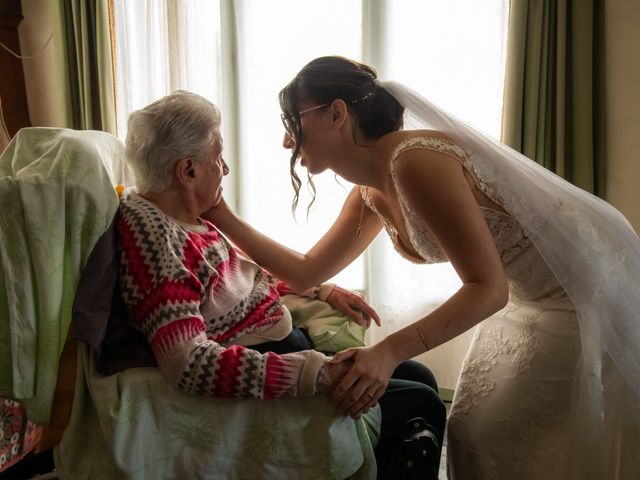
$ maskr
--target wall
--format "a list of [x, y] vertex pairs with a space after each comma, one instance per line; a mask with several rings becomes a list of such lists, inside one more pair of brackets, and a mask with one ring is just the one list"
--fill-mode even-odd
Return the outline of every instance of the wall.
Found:
[[28, 114], [26, 95], [22, 65], [20, 58], [20, 43], [17, 30], [22, 18], [20, 4], [20, 0], [0, 0], [0, 40], [1, 44], [0, 53], [0, 96], [0, 152], [8, 143], [9, 137], [15, 134], [19, 129], [30, 125]]
[[606, 14], [607, 115], [607, 153], [608, 159], [607, 200], [619, 209], [629, 220], [637, 232], [640, 232], [640, 48], [640, 2], [636, 0], [609, 0], [605, 2]]
[[[38, 54], [34, 59], [23, 59], [23, 65], [30, 118], [33, 126], [41, 126], [58, 127], [68, 125], [67, 114], [67, 103], [62, 86], [66, 81], [65, 72], [56, 66], [64, 64], [60, 60], [63, 46], [59, 8], [54, 8], [53, 2], [46, 0], [22, 0], [22, 7], [23, 19], [19, 27], [21, 49], [24, 55]], [[43, 49], [43, 47], [53, 32], [53, 40]]]

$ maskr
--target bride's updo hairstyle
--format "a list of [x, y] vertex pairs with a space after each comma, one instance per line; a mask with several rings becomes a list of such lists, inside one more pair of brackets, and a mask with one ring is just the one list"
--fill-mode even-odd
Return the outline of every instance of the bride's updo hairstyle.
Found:
[[[386, 134], [402, 128], [404, 108], [378, 83], [376, 71], [370, 66], [339, 56], [327, 56], [315, 59], [302, 68], [292, 81], [280, 91], [279, 98], [284, 120], [295, 142], [290, 162], [291, 181], [295, 192], [291, 210], [295, 211], [298, 203], [301, 181], [295, 170], [302, 141], [302, 134], [299, 112], [299, 105], [306, 101], [316, 105], [330, 104], [337, 99], [343, 99], [354, 121], [353, 137], [355, 141], [357, 131], [369, 140], [374, 140]], [[310, 187], [315, 198], [315, 187], [309, 177]]]

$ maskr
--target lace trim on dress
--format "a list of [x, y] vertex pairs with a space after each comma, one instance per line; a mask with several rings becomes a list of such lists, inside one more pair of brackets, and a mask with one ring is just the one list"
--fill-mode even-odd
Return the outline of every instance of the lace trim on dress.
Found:
[[420, 264], [424, 264], [425, 262], [424, 258], [417, 257], [406, 251], [406, 249], [402, 247], [398, 238], [398, 232], [394, 225], [381, 213], [378, 211], [370, 197], [367, 186], [360, 186], [360, 192], [365, 205], [370, 209], [378, 216], [391, 240], [395, 250], [404, 258], [413, 263]]
[[470, 155], [460, 146], [449, 140], [439, 137], [423, 136], [425, 137], [415, 137], [406, 139], [398, 144], [391, 156], [391, 165], [395, 162], [399, 155], [408, 150], [422, 148], [437, 151], [451, 156], [458, 160], [462, 165], [471, 175], [477, 188], [494, 202], [504, 208], [504, 204], [497, 194], [495, 189], [482, 180], [470, 159]]

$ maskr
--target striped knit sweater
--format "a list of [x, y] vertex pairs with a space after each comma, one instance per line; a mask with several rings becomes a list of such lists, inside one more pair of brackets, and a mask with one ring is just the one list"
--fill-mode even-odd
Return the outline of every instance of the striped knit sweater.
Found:
[[186, 392], [214, 396], [270, 399], [287, 396], [314, 395], [316, 378], [325, 358], [321, 353], [311, 350], [282, 355], [270, 352], [263, 354], [240, 345], [244, 337], [264, 337], [291, 317], [280, 301], [280, 295], [273, 279], [256, 264], [242, 257], [210, 223], [205, 221], [200, 229], [184, 226], [135, 193], [129, 193], [121, 201], [116, 227], [118, 232], [121, 252], [120, 282], [123, 298], [135, 327], [144, 333], [156, 357], [160, 369], [168, 380]]

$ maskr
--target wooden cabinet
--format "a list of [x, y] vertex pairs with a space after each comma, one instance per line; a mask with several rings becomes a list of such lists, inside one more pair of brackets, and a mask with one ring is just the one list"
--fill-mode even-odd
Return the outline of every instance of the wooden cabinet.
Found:
[[[22, 60], [12, 55], [5, 49], [0, 47], [0, 98], [2, 102], [2, 111], [5, 123], [10, 136], [14, 135], [19, 129], [30, 125], [23, 70]], [[21, 8], [20, 0], [0, 0], [0, 42], [17, 54], [21, 53], [18, 32], [18, 27], [23, 18]]]

